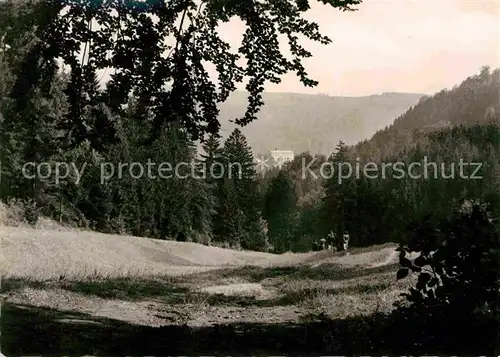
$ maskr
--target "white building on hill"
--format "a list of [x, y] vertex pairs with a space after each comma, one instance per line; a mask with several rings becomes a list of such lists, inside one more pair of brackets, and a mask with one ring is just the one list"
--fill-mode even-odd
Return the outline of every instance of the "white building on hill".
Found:
[[270, 150], [270, 155], [274, 161], [281, 165], [287, 162], [293, 161], [294, 157], [294, 152], [290, 150], [280, 150], [276, 149], [271, 151]]

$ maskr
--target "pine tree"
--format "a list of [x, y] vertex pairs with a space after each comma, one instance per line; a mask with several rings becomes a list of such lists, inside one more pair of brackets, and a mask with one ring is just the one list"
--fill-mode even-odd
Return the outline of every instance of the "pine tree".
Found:
[[[346, 179], [348, 172], [348, 150], [346, 144], [340, 141], [336, 148], [336, 152], [330, 156], [329, 160], [332, 172], [328, 172], [330, 178], [325, 181], [325, 193], [326, 195], [324, 203], [325, 207], [324, 211], [325, 231], [334, 230], [337, 237], [342, 237], [345, 232], [347, 227], [346, 222], [346, 201], [350, 195], [352, 177]], [[342, 250], [341, 240], [339, 238], [337, 249]], [[342, 179], [339, 177], [345, 177]]]
[[[30, 92], [28, 98], [24, 98], [26, 104], [21, 110], [14, 105], [15, 100], [11, 98], [3, 109], [3, 119], [1, 125], [1, 146], [3, 198], [16, 197], [33, 203], [36, 212], [40, 213], [39, 208], [44, 208], [46, 215], [53, 208], [54, 200], [53, 196], [58, 189], [55, 185], [54, 175], [43, 179], [35, 173], [33, 178], [27, 177], [23, 172], [24, 164], [31, 163], [49, 165], [54, 169], [54, 157], [60, 150], [59, 132], [57, 128], [68, 107], [63, 93], [64, 79], [56, 76], [52, 81], [46, 91], [36, 89]], [[33, 221], [37, 221], [35, 216]]]
[[238, 204], [238, 199], [233, 180], [224, 179], [220, 187], [218, 194], [218, 198], [217, 213], [214, 218], [214, 236], [216, 241], [220, 243], [225, 243], [234, 248], [239, 248], [246, 239], [247, 235], [244, 227], [245, 223], [245, 216]]
[[239, 129], [235, 129], [225, 142], [223, 152], [225, 172], [225, 177], [233, 182], [239, 209], [244, 213], [244, 228], [246, 233], [241, 243], [242, 249], [259, 250], [265, 250], [267, 246], [267, 241], [261, 216], [262, 198], [260, 191], [252, 152], [243, 134]]
[[211, 135], [203, 146], [204, 154], [201, 154], [202, 173], [204, 176], [204, 181], [206, 185], [207, 194], [211, 199], [211, 217], [210, 227], [215, 240], [219, 242], [224, 241], [224, 233], [220, 232], [227, 232], [226, 228], [218, 225], [224, 225], [223, 213], [227, 207], [223, 207], [227, 204], [222, 197], [224, 193], [223, 188], [224, 179], [223, 178], [224, 170], [223, 151], [221, 146], [219, 137], [215, 135]]
[[220, 143], [220, 139], [215, 135], [210, 135], [208, 139], [203, 146], [204, 154], [201, 154], [203, 164], [205, 171], [206, 181], [209, 183], [214, 183], [221, 180], [223, 176], [223, 150]]
[[295, 195], [294, 188], [292, 181], [284, 171], [280, 171], [278, 175], [272, 180], [265, 197], [263, 216], [268, 223], [268, 233], [271, 245], [274, 247], [275, 252], [280, 253], [292, 250], [296, 240], [294, 236], [296, 223], [297, 199]]
[[[215, 182], [211, 184], [208, 180], [211, 174], [206, 172], [206, 163], [202, 159], [192, 158], [192, 174], [187, 183], [186, 192], [188, 195], [187, 199], [190, 204], [190, 213], [192, 221], [192, 227], [195, 241], [204, 244], [210, 244], [213, 237], [213, 219], [216, 213], [217, 200], [216, 196], [217, 192], [214, 188]], [[195, 149], [193, 145], [193, 156], [196, 156]]]
[[[193, 222], [195, 218], [191, 214], [191, 200], [201, 192], [189, 192], [190, 184], [190, 180], [194, 179], [189, 165], [192, 165], [195, 157], [195, 148], [193, 143], [189, 139], [186, 133], [178, 123], [172, 123], [165, 128], [165, 132], [158, 144], [156, 149], [158, 152], [155, 162], [163, 162], [171, 164], [172, 170], [168, 178], [155, 180], [155, 192], [161, 192], [161, 201], [156, 213], [158, 217], [159, 227], [162, 237], [171, 237], [175, 238], [182, 235], [192, 240], [194, 231], [193, 226]], [[194, 184], [191, 188], [195, 188]]]

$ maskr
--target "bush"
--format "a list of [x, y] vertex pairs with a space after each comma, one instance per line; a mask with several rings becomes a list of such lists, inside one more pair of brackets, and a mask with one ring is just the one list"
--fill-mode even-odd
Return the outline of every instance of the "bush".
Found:
[[[494, 215], [491, 206], [471, 201], [456, 210], [451, 218], [438, 222], [433, 221], [430, 215], [413, 227], [407, 244], [401, 244], [399, 248], [401, 269], [397, 273], [398, 280], [404, 278], [412, 272], [419, 274], [417, 285], [404, 295], [409, 305], [406, 309], [418, 314], [436, 314], [446, 319], [459, 316], [466, 317], [483, 313], [498, 313], [498, 308], [500, 285], [500, 238], [498, 220]], [[409, 259], [410, 253], [418, 253], [414, 260]]]
[[38, 211], [37, 211], [33, 200], [10, 199], [7, 203], [0, 202], [0, 220], [2, 225], [11, 226], [34, 226], [38, 220]]
[[[0, 225], [14, 227], [30, 228], [56, 230], [64, 230], [64, 231], [77, 229], [78, 225], [74, 222], [71, 222], [72, 224], [58, 222], [40, 214], [40, 211], [35, 208], [34, 201], [17, 199], [11, 199], [6, 202], [0, 202]], [[81, 220], [81, 226], [85, 227], [86, 221]]]

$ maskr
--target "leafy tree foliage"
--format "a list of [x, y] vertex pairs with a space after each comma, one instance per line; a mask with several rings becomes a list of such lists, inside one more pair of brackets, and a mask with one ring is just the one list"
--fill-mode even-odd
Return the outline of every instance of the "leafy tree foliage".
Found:
[[[397, 274], [397, 279], [403, 279], [412, 272], [418, 273], [418, 283], [407, 293], [402, 294], [409, 304], [400, 305], [400, 312], [407, 316], [425, 321], [456, 320], [460, 318], [462, 323], [472, 322], [475, 316], [496, 316], [497, 322], [500, 315], [499, 305], [500, 297], [500, 234], [498, 222], [498, 208], [477, 200], [468, 200], [446, 220], [436, 221], [428, 217], [415, 223], [411, 228], [408, 243], [399, 245], [401, 267]], [[411, 260], [410, 253], [418, 256]]]
[[[460, 312], [467, 314], [473, 313], [475, 309], [484, 307], [488, 303], [490, 308], [496, 308], [498, 293], [500, 287], [499, 274], [500, 262], [496, 258], [500, 244], [500, 239], [497, 222], [492, 219], [490, 211], [478, 204], [471, 205], [469, 200], [461, 211], [457, 212], [451, 219], [438, 222], [434, 222], [430, 219], [424, 220], [411, 230], [412, 234], [407, 243], [400, 246], [400, 264], [404, 267], [398, 271], [398, 277], [403, 278], [411, 271], [419, 272], [419, 280], [415, 289], [405, 296], [416, 306], [423, 304], [444, 307], [449, 306], [456, 313]], [[408, 253], [420, 253], [413, 261], [407, 258]]]
[[[107, 1], [42, 0], [33, 4], [33, 13], [38, 15], [33, 19], [35, 44], [19, 67], [26, 75], [17, 81], [12, 94], [20, 106], [31, 90], [53, 77], [57, 68], [52, 60], [59, 58], [70, 68], [71, 78], [66, 92], [70, 105], [62, 127], [71, 133], [71, 138], [76, 142], [86, 139], [92, 126], [82, 115], [86, 108], [103, 101], [115, 112], [120, 112], [132, 92], [138, 99], [141, 107], [151, 113], [155, 133], [165, 122], [181, 120], [194, 141], [209, 133], [216, 133], [219, 129], [217, 103], [224, 101], [237, 84], [248, 78], [249, 105], [244, 117], [235, 119], [237, 123], [244, 125], [254, 120], [262, 102], [262, 93], [266, 82], [279, 83], [281, 76], [287, 72], [295, 72], [305, 86], [315, 86], [317, 82], [309, 78], [301, 61], [312, 54], [299, 44], [299, 35], [327, 45], [331, 40], [320, 34], [317, 24], [303, 18], [302, 14], [310, 8], [310, 1], [239, 1], [217, 0], [197, 2], [192, 0], [155, 2], [113, 0]], [[218, 35], [218, 25], [238, 17], [247, 27], [237, 53], [232, 52], [229, 45]], [[104, 92], [92, 92], [93, 81], [99, 70], [113, 69], [111, 80]], [[329, 0], [322, 3], [344, 11], [353, 10], [352, 6], [359, 4], [359, 0]], [[280, 36], [287, 40], [291, 59], [285, 56], [278, 45]], [[205, 69], [208, 62], [217, 69], [218, 77], [215, 83]], [[246, 59], [246, 65], [240, 65], [240, 58]]]

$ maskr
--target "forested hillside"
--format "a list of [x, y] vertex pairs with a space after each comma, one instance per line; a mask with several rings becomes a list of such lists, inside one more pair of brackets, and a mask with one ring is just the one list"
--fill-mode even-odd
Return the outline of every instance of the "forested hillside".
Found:
[[355, 146], [356, 152], [363, 157], [376, 159], [377, 158], [394, 156], [408, 148], [414, 146], [417, 141], [427, 133], [437, 129], [462, 125], [469, 126], [479, 124], [484, 124], [498, 121], [500, 113], [500, 70], [496, 69], [492, 71], [487, 67], [483, 67], [478, 75], [470, 76], [459, 85], [450, 90], [444, 90], [432, 96], [421, 98], [418, 104], [412, 107], [386, 128], [377, 132], [371, 139], [364, 140]]
[[[283, 235], [289, 246], [300, 250], [304, 246], [310, 246], [312, 241], [325, 237], [330, 229], [340, 234], [348, 230], [353, 245], [368, 245], [390, 241], [404, 241], [409, 225], [429, 215], [436, 221], [447, 216], [467, 199], [495, 200], [499, 193], [500, 171], [499, 161], [500, 149], [499, 71], [483, 68], [480, 74], [470, 77], [454, 90], [441, 92], [429, 98], [422, 99], [420, 103], [396, 120], [392, 126], [378, 133], [371, 139], [350, 147], [341, 141], [328, 161], [318, 157], [311, 168], [312, 172], [303, 170], [313, 158], [305, 153], [283, 169], [268, 172], [265, 179], [267, 190], [266, 201], [269, 206], [283, 207], [283, 214], [275, 213], [269, 218], [269, 234]], [[297, 226], [296, 234], [291, 234], [280, 227]], [[323, 164], [323, 176], [319, 173]], [[356, 173], [356, 164], [361, 169]], [[339, 171], [345, 175], [339, 178]]]

